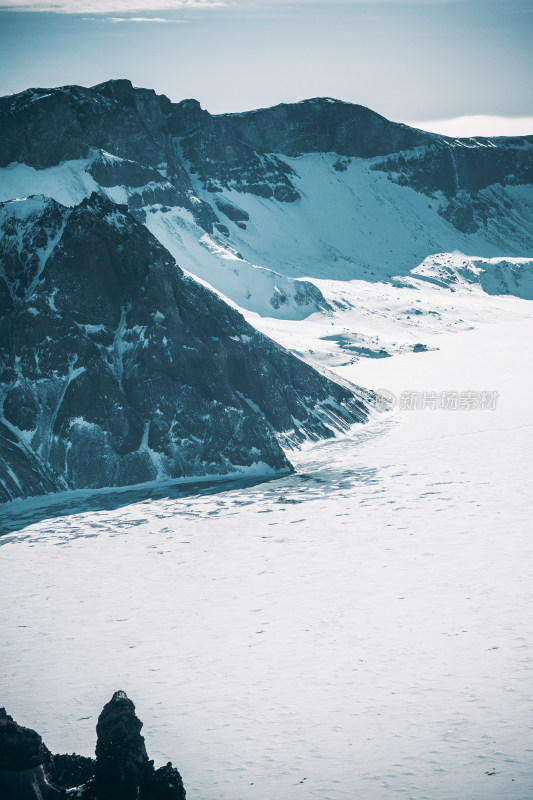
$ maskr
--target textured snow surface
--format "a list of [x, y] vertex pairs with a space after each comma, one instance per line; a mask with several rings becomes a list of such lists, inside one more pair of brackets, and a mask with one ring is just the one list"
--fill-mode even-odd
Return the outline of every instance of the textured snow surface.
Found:
[[79, 203], [94, 191], [98, 191], [100, 187], [86, 170], [95, 158], [64, 162], [56, 167], [39, 170], [24, 164], [14, 162], [7, 167], [0, 169], [0, 202], [40, 194], [51, 197], [62, 204], [68, 206], [73, 206]]
[[[405, 342], [418, 334], [435, 349], [374, 359], [338, 359], [338, 340], [329, 340], [332, 367], [361, 384], [393, 391], [498, 390], [499, 402], [496, 411], [396, 411], [348, 437], [306, 448], [297, 456], [298, 474], [269, 482], [206, 495], [154, 499], [94, 510], [38, 511], [5, 510], [1, 587], [4, 641], [0, 670], [5, 707], [19, 722], [36, 728], [52, 750], [92, 754], [98, 710], [119, 687], [135, 700], [149, 751], [159, 764], [171, 758], [182, 773], [190, 800], [293, 800], [389, 800], [394, 797], [436, 800], [530, 800], [533, 792], [531, 689], [533, 675], [530, 487], [532, 438], [531, 393], [533, 320], [526, 300], [454, 292], [425, 284], [425, 291], [376, 286], [368, 332]], [[270, 323], [281, 339], [300, 329], [302, 346], [326, 341], [314, 316], [305, 322]], [[373, 301], [356, 284], [347, 285], [361, 300], [328, 324], [355, 328]], [[401, 314], [418, 297], [425, 311], [415, 335]]]
[[240, 254], [219, 236], [207, 234], [198, 227], [190, 213], [183, 209], [163, 210], [159, 207], [153, 207], [147, 216], [145, 225], [169, 251], [180, 266], [189, 272], [197, 279], [213, 288], [232, 304], [267, 317], [298, 319], [304, 318], [324, 304], [318, 292], [307, 282], [293, 279], [245, 260]]

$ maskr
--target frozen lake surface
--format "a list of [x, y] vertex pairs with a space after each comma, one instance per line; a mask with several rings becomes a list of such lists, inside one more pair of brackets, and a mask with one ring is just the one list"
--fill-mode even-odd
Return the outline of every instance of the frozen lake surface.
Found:
[[132, 496], [96, 505], [20, 513], [18, 526], [11, 509], [1, 547], [4, 634], [0, 669], [5, 707], [19, 722], [39, 730], [51, 750], [93, 754], [97, 714], [116, 689], [124, 689], [136, 704], [150, 756], [159, 764], [171, 759], [181, 771], [190, 800], [336, 800], [410, 798], [418, 800], [530, 800], [533, 795], [533, 726], [531, 708], [533, 677], [531, 454], [533, 449], [531, 319], [523, 316], [455, 334], [440, 333], [437, 350], [338, 366], [339, 373], [364, 385], [393, 391], [498, 390], [496, 411], [394, 411], [344, 438], [308, 447], [296, 455], [298, 474], [263, 484], [230, 486], [226, 491], [182, 497], [168, 493], [145, 500]]

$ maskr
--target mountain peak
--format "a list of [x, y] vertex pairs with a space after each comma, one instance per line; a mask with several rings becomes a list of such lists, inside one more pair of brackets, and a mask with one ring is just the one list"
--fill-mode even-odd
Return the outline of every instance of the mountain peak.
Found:
[[116, 97], [120, 95], [126, 95], [130, 94], [135, 90], [132, 83], [129, 79], [122, 78], [118, 79], [110, 79], [92, 87], [93, 90], [110, 97]]

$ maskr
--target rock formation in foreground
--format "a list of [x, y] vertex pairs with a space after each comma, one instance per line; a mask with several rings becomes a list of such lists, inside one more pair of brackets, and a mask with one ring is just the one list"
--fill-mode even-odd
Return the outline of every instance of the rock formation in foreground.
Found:
[[135, 706], [123, 691], [117, 691], [101, 712], [97, 725], [96, 759], [75, 755], [52, 755], [36, 732], [17, 724], [4, 710], [0, 708], [0, 797], [4, 800], [63, 800], [82, 797], [86, 800], [185, 800], [185, 792], [180, 774], [170, 763], [156, 770], [153, 761], [149, 760], [141, 731], [142, 723], [135, 714]]
[[34, 731], [19, 725], [1, 707], [0, 712], [0, 796], [5, 800], [47, 800], [60, 797], [60, 791], [49, 784], [43, 765], [49, 760], [50, 754], [39, 735]]

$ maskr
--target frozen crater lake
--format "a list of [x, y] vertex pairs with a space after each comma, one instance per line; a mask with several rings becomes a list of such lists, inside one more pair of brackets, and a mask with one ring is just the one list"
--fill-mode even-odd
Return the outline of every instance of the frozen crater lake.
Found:
[[337, 372], [365, 386], [394, 392], [498, 391], [496, 409], [392, 411], [342, 437], [292, 454], [297, 473], [271, 482], [197, 487], [193, 496], [163, 491], [149, 499], [123, 492], [64, 504], [7, 505], [1, 512], [3, 643], [0, 666], [4, 704], [16, 720], [39, 731], [52, 751], [93, 754], [97, 713], [116, 688], [124, 689], [136, 704], [148, 748], [157, 765], [171, 759], [180, 770], [190, 800], [392, 800], [529, 800], [533, 795], [533, 660], [531, 496], [533, 433], [531, 394], [533, 320], [526, 312], [500, 317], [474, 330], [438, 334], [438, 349], [340, 365]]

